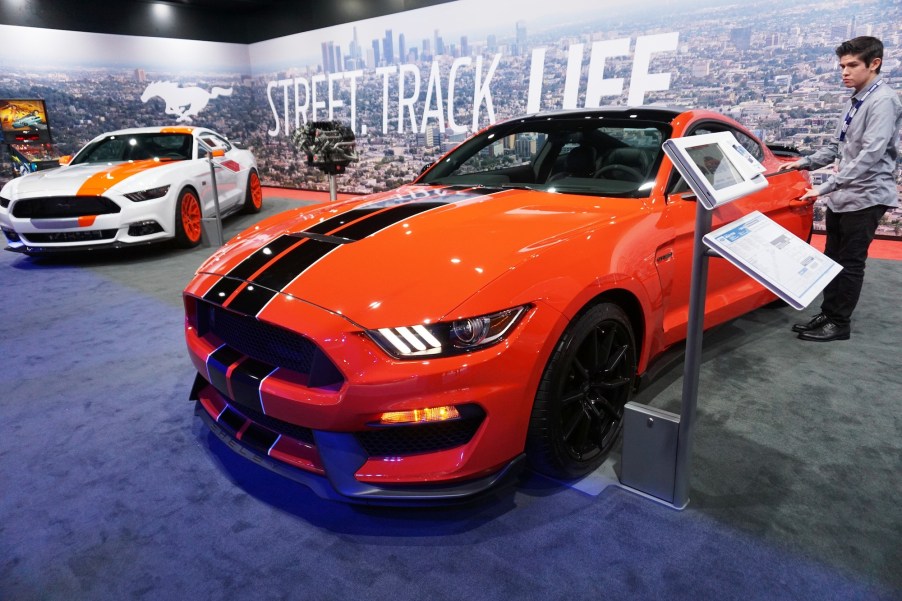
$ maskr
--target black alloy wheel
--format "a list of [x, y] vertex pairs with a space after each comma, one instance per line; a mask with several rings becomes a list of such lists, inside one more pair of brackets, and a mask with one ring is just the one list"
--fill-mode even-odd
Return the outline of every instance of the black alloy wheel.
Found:
[[567, 479], [581, 477], [596, 469], [615, 446], [622, 430], [624, 407], [632, 393], [636, 370], [636, 355], [635, 340], [629, 319], [619, 306], [608, 303], [601, 303], [592, 307], [577, 317], [560, 339], [546, 367], [536, 395], [528, 433], [526, 451], [531, 464], [537, 471], [553, 477]]

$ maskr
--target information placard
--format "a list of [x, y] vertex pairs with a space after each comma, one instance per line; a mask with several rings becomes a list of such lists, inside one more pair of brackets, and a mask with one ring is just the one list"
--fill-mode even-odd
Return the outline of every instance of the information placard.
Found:
[[704, 236], [704, 243], [751, 277], [773, 292], [795, 309], [800, 310], [808, 306], [826, 286], [842, 269], [840, 265], [757, 210]]

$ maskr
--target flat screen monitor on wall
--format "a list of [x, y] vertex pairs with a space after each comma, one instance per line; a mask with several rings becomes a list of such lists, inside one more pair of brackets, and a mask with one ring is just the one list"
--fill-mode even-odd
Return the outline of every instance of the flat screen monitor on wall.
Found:
[[51, 143], [52, 141], [45, 103], [43, 99], [0, 99], [0, 129], [3, 135], [3, 142], [10, 144], [20, 143]]

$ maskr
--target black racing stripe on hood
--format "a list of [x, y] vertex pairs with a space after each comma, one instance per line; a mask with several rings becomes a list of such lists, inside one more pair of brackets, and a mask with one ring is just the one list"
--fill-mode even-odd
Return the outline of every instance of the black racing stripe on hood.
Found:
[[263, 309], [270, 300], [278, 294], [278, 291], [266, 288], [262, 286], [251, 283], [245, 287], [228, 303], [227, 308], [241, 314], [255, 316]]
[[298, 239], [289, 235], [284, 235], [274, 239], [247, 257], [238, 265], [228, 273], [229, 277], [237, 278], [243, 280], [247, 280], [267, 263], [292, 246], [298, 243]]
[[[319, 260], [343, 245], [317, 239], [307, 239], [283, 254], [261, 273], [251, 282], [271, 291], [280, 291]], [[417, 202], [390, 207], [345, 227], [333, 230], [332, 235], [351, 240], [358, 240], [415, 215], [446, 204], [442, 202], [421, 203]], [[250, 315], [256, 315], [272, 297], [266, 298], [267, 291], [252, 291], [250, 286], [240, 292], [229, 305], [230, 309]]]
[[[325, 220], [308, 228], [302, 232], [317, 235], [329, 235], [352, 223], [375, 213], [383, 214], [388, 207], [444, 194], [444, 189], [431, 190], [427, 193], [395, 197], [391, 198], [391, 206], [381, 201], [367, 206], [355, 208]], [[277, 256], [298, 243], [301, 236], [297, 234], [285, 234], [274, 239], [248, 256], [228, 273], [227, 277], [243, 280], [249, 280], [254, 274]], [[381, 217], [380, 222], [389, 218]]]
[[229, 296], [243, 284], [243, 281], [226, 277], [222, 277], [207, 293], [202, 296], [204, 300], [214, 304], [221, 305], [227, 300]]
[[[336, 236], [347, 239], [358, 240], [400, 220], [432, 208], [481, 196], [501, 190], [474, 189], [469, 185], [417, 189], [398, 195], [390, 196], [353, 209], [325, 220], [304, 230], [305, 233]], [[355, 235], [348, 235], [349, 230]]]
[[317, 234], [328, 234], [347, 224], [382, 210], [383, 207], [372, 206], [370, 207], [356, 208], [325, 220], [304, 230], [306, 232]]
[[429, 210], [449, 204], [445, 202], [417, 202], [410, 204], [400, 205], [381, 212], [366, 219], [337, 230], [334, 235], [355, 241], [359, 240], [406, 219]]
[[[355, 242], [411, 217], [442, 206], [484, 196], [499, 190], [453, 186], [441, 188], [432, 188], [383, 199], [364, 207], [359, 207], [327, 219], [300, 232], [280, 236], [244, 259], [204, 295], [204, 300], [221, 305], [246, 281], [250, 284], [241, 289], [228, 304], [228, 309], [242, 314], [255, 316], [280, 292], [315, 263], [344, 244]], [[303, 234], [313, 234], [308, 239]]]
[[283, 255], [252, 281], [254, 283], [274, 291], [280, 291], [307, 269], [323, 257], [341, 246], [309, 238]]
[[406, 189], [406, 193], [381, 199], [368, 204], [367, 207], [377, 207], [383, 209], [411, 203], [441, 202], [447, 204], [461, 201], [485, 195], [492, 192], [500, 191], [500, 189], [475, 188], [471, 186], [446, 186], [444, 187], [428, 187], [424, 188], [414, 187]]

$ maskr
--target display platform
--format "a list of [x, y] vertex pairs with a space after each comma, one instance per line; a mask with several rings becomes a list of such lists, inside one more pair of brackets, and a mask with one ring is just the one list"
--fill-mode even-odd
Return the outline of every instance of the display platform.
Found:
[[[887, 533], [902, 531], [902, 512], [896, 500], [902, 472], [902, 448], [895, 421], [902, 378], [897, 357], [898, 290], [902, 287], [902, 262], [871, 259], [851, 340], [812, 347], [788, 331], [803, 315], [787, 307], [761, 309], [704, 336], [690, 507], [678, 513], [615, 487], [593, 487], [592, 476], [580, 482], [556, 482], [527, 473], [522, 483], [477, 504], [436, 510], [360, 508], [321, 500], [306, 488], [251, 464], [223, 446], [194, 416], [187, 394], [194, 374], [184, 347], [181, 289], [212, 248], [184, 250], [148, 247], [110, 255], [41, 259], [0, 252], [0, 357], [0, 466], [5, 492], [0, 498], [0, 591], [14, 599], [248, 598], [375, 599], [563, 599], [666, 597], [670, 599], [895, 599], [902, 592], [897, 539]], [[665, 411], [678, 410], [682, 374], [678, 363], [635, 399]], [[270, 196], [268, 189], [262, 214], [225, 219], [225, 236], [301, 201]], [[618, 452], [599, 469], [599, 475], [619, 472]]]

